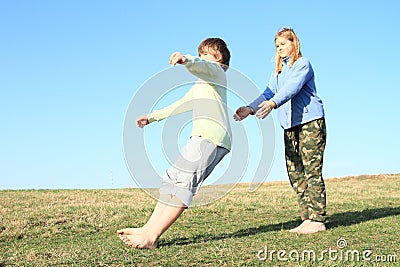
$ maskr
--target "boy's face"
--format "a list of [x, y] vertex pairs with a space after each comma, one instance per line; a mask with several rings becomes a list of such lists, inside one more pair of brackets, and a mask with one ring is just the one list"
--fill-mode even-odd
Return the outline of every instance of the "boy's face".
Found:
[[285, 58], [288, 56], [290, 56], [294, 49], [294, 45], [292, 41], [288, 40], [287, 38], [281, 37], [277, 37], [275, 43], [277, 52], [280, 56], [281, 58]]
[[218, 53], [212, 53], [208, 47], [204, 47], [203, 51], [199, 54], [199, 57], [203, 59], [205, 59], [211, 61], [217, 62], [221, 62], [222, 58], [220, 55], [218, 56], [213, 55], [216, 54], [220, 54]]

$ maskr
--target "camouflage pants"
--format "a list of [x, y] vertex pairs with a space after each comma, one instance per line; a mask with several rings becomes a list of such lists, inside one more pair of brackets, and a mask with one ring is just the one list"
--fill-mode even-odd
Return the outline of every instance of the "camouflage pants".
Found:
[[302, 220], [309, 219], [316, 221], [324, 222], [326, 213], [326, 197], [325, 184], [322, 175], [323, 156], [326, 142], [326, 132], [325, 119], [322, 118], [285, 130], [284, 134], [286, 166], [290, 182], [297, 195], [299, 205], [301, 209], [301, 216]]

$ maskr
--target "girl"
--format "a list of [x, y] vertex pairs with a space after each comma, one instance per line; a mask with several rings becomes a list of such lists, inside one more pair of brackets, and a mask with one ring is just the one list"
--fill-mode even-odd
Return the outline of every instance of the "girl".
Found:
[[326, 214], [326, 194], [324, 181], [322, 175], [323, 156], [326, 142], [325, 116], [322, 101], [317, 95], [313, 70], [308, 59], [301, 56], [299, 38], [291, 28], [283, 28], [275, 35], [276, 55], [276, 64], [275, 69], [264, 92], [246, 107], [241, 107], [237, 109], [234, 119], [238, 121], [242, 120], [251, 114], [263, 119], [273, 110], [277, 108], [279, 121], [284, 131], [285, 155], [287, 171], [291, 184], [298, 197], [298, 201], [301, 211], [302, 224], [289, 231], [302, 234], [309, 234], [326, 230], [324, 222]]

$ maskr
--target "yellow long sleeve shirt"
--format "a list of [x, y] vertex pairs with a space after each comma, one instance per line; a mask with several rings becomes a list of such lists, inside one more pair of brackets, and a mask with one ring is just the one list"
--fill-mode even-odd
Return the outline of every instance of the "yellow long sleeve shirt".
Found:
[[185, 55], [187, 61], [184, 65], [189, 72], [199, 78], [196, 82], [184, 96], [172, 104], [162, 109], [154, 111], [148, 115], [149, 122], [160, 121], [168, 117], [185, 112], [192, 111], [192, 118], [193, 126], [191, 136], [197, 135], [202, 137], [208, 139], [216, 145], [221, 146], [229, 150], [231, 149], [231, 140], [229, 123], [227, 118], [226, 93], [226, 74], [222, 67], [217, 62], [213, 62], [189, 55]]

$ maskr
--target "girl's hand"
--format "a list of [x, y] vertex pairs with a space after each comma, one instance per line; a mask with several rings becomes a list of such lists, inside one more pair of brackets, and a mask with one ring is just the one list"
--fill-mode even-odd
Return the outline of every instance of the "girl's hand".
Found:
[[259, 109], [256, 114], [256, 117], [263, 119], [269, 114], [276, 105], [273, 101], [264, 101], [259, 105]]
[[137, 127], [142, 128], [150, 123], [147, 117], [147, 115], [142, 115], [138, 117], [136, 121], [136, 123]]
[[171, 55], [170, 59], [169, 64], [173, 66], [175, 66], [177, 64], [183, 64], [187, 62], [187, 58], [184, 56], [179, 52], [175, 52]]
[[250, 114], [252, 113], [252, 109], [249, 107], [242, 106], [236, 110], [236, 112], [233, 116], [235, 121], [240, 121], [244, 119]]

